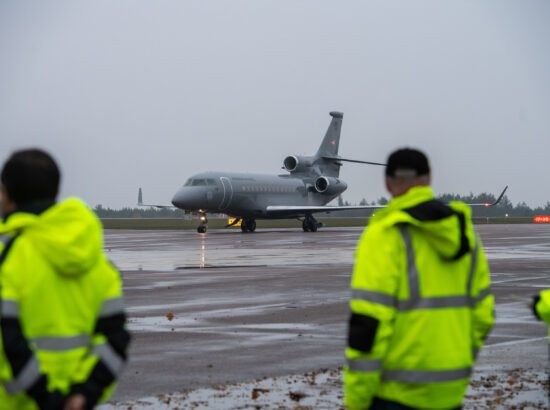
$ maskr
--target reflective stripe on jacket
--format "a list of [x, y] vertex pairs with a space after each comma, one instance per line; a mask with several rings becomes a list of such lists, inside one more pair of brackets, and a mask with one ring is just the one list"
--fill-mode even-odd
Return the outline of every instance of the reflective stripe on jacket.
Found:
[[114, 382], [125, 360], [129, 337], [126, 331], [119, 272], [107, 261], [102, 250], [102, 235], [100, 222], [84, 204], [76, 199], [70, 199], [51, 207], [38, 215], [22, 212], [13, 213], [0, 228], [0, 233], [6, 234], [0, 248], [6, 248], [0, 266], [0, 409], [34, 409], [57, 403], [71, 393], [83, 393], [90, 404], [107, 398], [114, 387]]
[[349, 408], [368, 408], [374, 396], [419, 408], [450, 408], [459, 406], [465, 393], [475, 356], [492, 326], [494, 300], [491, 293], [488, 267], [480, 242], [472, 230], [469, 207], [460, 203], [453, 203], [448, 206], [434, 199], [430, 187], [415, 187], [404, 195], [396, 198], [372, 218], [358, 245], [352, 282], [351, 315], [345, 374], [345, 402]]

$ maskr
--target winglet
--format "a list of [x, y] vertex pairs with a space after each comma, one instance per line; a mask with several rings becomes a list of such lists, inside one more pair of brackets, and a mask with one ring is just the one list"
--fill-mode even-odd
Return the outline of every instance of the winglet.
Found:
[[142, 188], [140, 187], [138, 191], [138, 199], [137, 206], [143, 206], [142, 195]]
[[489, 207], [497, 205], [502, 199], [504, 195], [508, 188], [508, 186], [506, 186], [497, 199], [492, 203], [487, 203], [489, 202], [483, 203], [469, 203], [466, 205], [473, 206], [480, 206]]
[[508, 186], [506, 186], [500, 195], [497, 199], [496, 201], [491, 204], [487, 204], [484, 206], [492, 206], [496, 205], [500, 202], [503, 197], [505, 193], [508, 188]]

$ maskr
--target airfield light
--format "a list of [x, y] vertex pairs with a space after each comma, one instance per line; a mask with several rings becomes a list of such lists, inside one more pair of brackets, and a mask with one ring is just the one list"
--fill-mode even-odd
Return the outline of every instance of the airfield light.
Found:
[[484, 206], [487, 207], [491, 204], [488, 203], [485, 203]]
[[537, 223], [550, 223], [550, 216], [546, 215], [548, 216], [535, 216], [534, 218], [534, 222]]
[[509, 214], [507, 213], [506, 212], [505, 217], [509, 217]]

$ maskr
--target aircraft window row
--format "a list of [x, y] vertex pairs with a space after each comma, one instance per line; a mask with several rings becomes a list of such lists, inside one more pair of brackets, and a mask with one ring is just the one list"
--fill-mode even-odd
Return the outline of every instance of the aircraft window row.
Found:
[[277, 186], [255, 185], [247, 185], [242, 187], [243, 192], [276, 192], [280, 193], [285, 192], [292, 192], [294, 191], [293, 187], [283, 186]]
[[231, 180], [234, 181], [254, 181], [254, 179], [252, 178], [235, 177], [234, 177], [231, 177]]
[[184, 186], [209, 186], [216, 185], [215, 179], [211, 179], [210, 178], [206, 179], [191, 179], [187, 180]]

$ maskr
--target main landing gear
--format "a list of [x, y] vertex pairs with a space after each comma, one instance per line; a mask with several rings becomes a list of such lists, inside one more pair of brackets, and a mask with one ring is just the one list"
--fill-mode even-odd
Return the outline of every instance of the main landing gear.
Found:
[[325, 225], [324, 224], [317, 221], [311, 214], [305, 216], [304, 220], [302, 222], [302, 227], [304, 232], [316, 232], [318, 228], [319, 228]]
[[208, 219], [207, 221], [206, 213], [199, 213], [199, 216], [200, 224], [197, 229], [197, 232], [200, 233], [206, 233], [207, 229]]
[[241, 229], [243, 233], [248, 232], [254, 232], [256, 228], [256, 222], [254, 219], [250, 218], [243, 218], [241, 222]]

